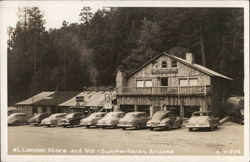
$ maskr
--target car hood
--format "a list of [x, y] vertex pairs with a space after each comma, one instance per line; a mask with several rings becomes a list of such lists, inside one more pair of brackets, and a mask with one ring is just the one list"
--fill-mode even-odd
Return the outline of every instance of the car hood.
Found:
[[58, 118], [44, 118], [46, 119], [41, 120], [45, 122], [50, 121], [51, 122], [52, 121], [56, 121], [60, 119]]
[[208, 118], [209, 119], [211, 118], [208, 116], [199, 116], [197, 117], [192, 117], [189, 119], [189, 123], [193, 123], [204, 122], [208, 122]]
[[12, 117], [8, 117], [8, 122], [14, 121], [17, 120], [16, 118]]
[[80, 120], [82, 121], [80, 122], [88, 122], [92, 120], [98, 119], [99, 118], [88, 117]]

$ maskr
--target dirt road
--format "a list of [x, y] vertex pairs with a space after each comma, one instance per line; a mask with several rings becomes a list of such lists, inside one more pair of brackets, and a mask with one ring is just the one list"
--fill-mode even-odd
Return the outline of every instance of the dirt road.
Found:
[[190, 132], [185, 128], [168, 131], [150, 131], [149, 129], [139, 130], [104, 129], [96, 128], [87, 129], [82, 127], [74, 128], [64, 128], [56, 127], [48, 128], [44, 127], [16, 126], [8, 127], [8, 140], [9, 143], [8, 154], [27, 154], [68, 155], [129, 155], [214, 155], [235, 155], [242, 155], [244, 146], [243, 141], [243, 127], [244, 126], [229, 122], [212, 132], [210, 131], [196, 131]]

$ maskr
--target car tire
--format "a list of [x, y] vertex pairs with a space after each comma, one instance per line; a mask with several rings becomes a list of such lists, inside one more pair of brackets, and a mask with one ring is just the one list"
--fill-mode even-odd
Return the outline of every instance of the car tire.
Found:
[[90, 128], [90, 126], [86, 126], [86, 128]]
[[170, 128], [172, 127], [168, 126], [166, 127], [165, 127], [167, 131], [170, 131], [172, 129]]
[[189, 131], [193, 131], [193, 128], [189, 128]]
[[123, 126], [122, 130], [126, 130], [125, 126], [124, 128]]
[[141, 124], [138, 124], [136, 127], [137, 130], [141, 129]]
[[63, 128], [67, 128], [67, 126], [63, 126]]
[[150, 128], [151, 131], [154, 131], [154, 128]]
[[213, 125], [211, 128], [210, 126], [210, 131], [214, 131], [215, 127]]

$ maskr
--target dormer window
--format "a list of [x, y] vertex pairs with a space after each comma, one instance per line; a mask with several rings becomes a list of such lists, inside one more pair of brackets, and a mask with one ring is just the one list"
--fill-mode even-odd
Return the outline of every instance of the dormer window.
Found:
[[167, 68], [167, 62], [166, 61], [162, 61], [161, 67], [163, 68]]
[[175, 67], [177, 67], [177, 61], [176, 60], [172, 60], [171, 64], [172, 62], [172, 65], [173, 69]]

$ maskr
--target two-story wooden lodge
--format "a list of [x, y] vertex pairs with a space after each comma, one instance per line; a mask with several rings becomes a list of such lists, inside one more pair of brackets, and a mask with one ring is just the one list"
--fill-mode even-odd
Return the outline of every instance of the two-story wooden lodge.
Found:
[[183, 118], [189, 118], [194, 111], [201, 111], [210, 110], [216, 116], [223, 116], [225, 110], [226, 100], [229, 96], [229, 86], [232, 79], [200, 65], [194, 63], [194, 59], [192, 53], [186, 53], [186, 60], [166, 53], [161, 53], [161, 54], [153, 58], [131, 73], [126, 75], [124, 72], [118, 71], [116, 80], [118, 109], [125, 112], [136, 111], [144, 111], [148, 113], [152, 116], [154, 112], [163, 109], [170, 109], [177, 115]]

